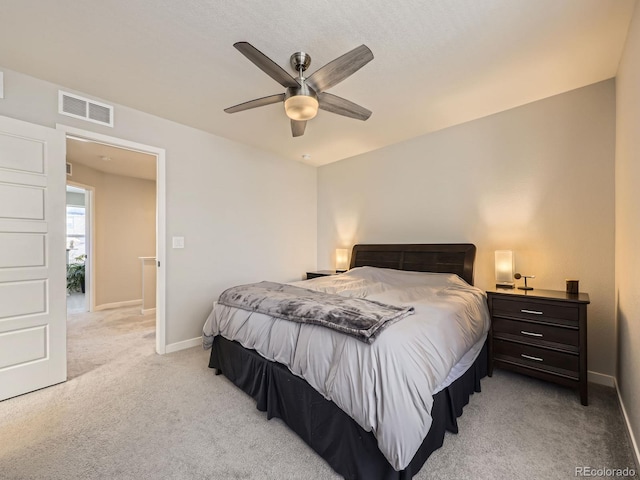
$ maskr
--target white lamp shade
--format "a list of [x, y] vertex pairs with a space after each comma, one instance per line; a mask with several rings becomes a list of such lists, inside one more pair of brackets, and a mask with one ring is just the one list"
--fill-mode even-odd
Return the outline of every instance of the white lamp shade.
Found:
[[348, 269], [349, 249], [336, 249], [336, 271], [345, 271]]
[[513, 252], [509, 250], [500, 250], [495, 252], [495, 260], [496, 282], [496, 286], [512, 287], [514, 286], [513, 275], [514, 275]]
[[292, 119], [298, 121], [304, 121], [309, 120], [315, 117], [318, 111], [319, 104], [317, 99], [312, 96], [299, 94], [301, 95], [295, 95], [290, 97], [285, 100], [284, 105], [287, 116]]

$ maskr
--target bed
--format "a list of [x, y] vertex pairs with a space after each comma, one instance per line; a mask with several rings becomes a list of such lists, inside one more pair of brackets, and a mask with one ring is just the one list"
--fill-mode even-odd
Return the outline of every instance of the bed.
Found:
[[472, 393], [480, 391], [480, 381], [487, 373], [486, 335], [490, 323], [484, 293], [473, 287], [473, 270], [476, 248], [471, 244], [411, 244], [407, 245], [357, 245], [353, 247], [350, 269], [346, 274], [293, 283], [302, 288], [398, 305], [412, 305], [416, 313], [391, 325], [370, 345], [317, 325], [303, 325], [215, 303], [203, 331], [206, 345], [211, 347], [210, 366], [255, 399], [259, 410], [266, 412], [268, 418], [279, 417], [341, 475], [348, 479], [410, 479], [420, 470], [430, 454], [442, 445], [445, 431], [457, 432], [457, 420]]

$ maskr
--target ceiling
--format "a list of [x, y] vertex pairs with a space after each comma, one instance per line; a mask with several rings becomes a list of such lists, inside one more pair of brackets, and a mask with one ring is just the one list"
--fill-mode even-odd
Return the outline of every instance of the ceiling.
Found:
[[138, 178], [156, 181], [156, 156], [81, 139], [67, 137], [67, 162], [73, 164], [82, 164], [97, 170], [111, 174]]
[[[0, 65], [115, 103], [119, 103], [299, 161], [305, 153], [312, 157], [304, 162], [319, 166], [616, 76], [635, 0], [408, 0], [391, 3], [387, 0], [260, 0], [242, 1], [224, 0], [3, 0], [0, 21]], [[251, 99], [284, 92], [282, 88], [231, 46], [238, 41], [248, 41], [289, 72], [289, 56], [296, 51], [307, 51], [313, 59], [307, 74], [364, 42], [373, 52], [375, 59], [329, 92], [346, 98], [374, 111], [370, 120], [363, 122], [321, 111], [308, 124], [304, 137], [293, 138], [281, 103], [229, 115], [222, 109]]]

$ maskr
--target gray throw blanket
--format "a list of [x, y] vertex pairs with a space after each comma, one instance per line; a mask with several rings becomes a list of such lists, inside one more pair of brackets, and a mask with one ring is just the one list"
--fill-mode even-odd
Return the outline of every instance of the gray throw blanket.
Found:
[[218, 303], [228, 306], [261, 313], [277, 318], [303, 323], [321, 325], [342, 332], [366, 343], [372, 343], [380, 332], [386, 327], [414, 312], [414, 307], [399, 307], [365, 299], [345, 297], [273, 282], [261, 282], [252, 284], [236, 286], [226, 290], [220, 296]]

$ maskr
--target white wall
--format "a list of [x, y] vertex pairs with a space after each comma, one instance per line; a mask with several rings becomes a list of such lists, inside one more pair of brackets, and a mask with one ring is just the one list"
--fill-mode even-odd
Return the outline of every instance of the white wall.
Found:
[[72, 169], [73, 175], [67, 178], [72, 181], [95, 187], [94, 206], [95, 240], [94, 262], [95, 276], [95, 306], [138, 300], [142, 299], [142, 268], [139, 256], [155, 256], [156, 244], [156, 181], [106, 173], [75, 162]]
[[621, 397], [635, 441], [636, 461], [640, 462], [637, 442], [640, 441], [640, 375], [637, 370], [640, 365], [640, 289], [638, 281], [640, 270], [640, 114], [640, 5], [636, 6], [616, 81], [617, 107], [616, 161], [615, 166], [616, 198], [616, 286], [617, 310], [617, 336], [619, 344], [617, 381]]
[[[305, 271], [316, 266], [316, 168], [280, 158], [198, 130], [119, 105], [114, 109], [115, 128], [108, 128], [57, 114], [57, 95], [59, 86], [0, 67], [5, 73], [5, 98], [0, 101], [0, 114], [52, 127], [59, 123], [166, 149], [167, 177], [167, 255], [166, 330], [167, 344], [175, 343], [200, 336], [202, 326], [214, 300], [223, 289], [237, 283], [266, 279], [281, 281], [301, 279]], [[173, 235], [185, 236], [185, 250], [170, 249]], [[193, 108], [219, 108], [199, 105]]]
[[332, 254], [337, 247], [349, 247], [356, 243], [404, 243], [469, 242], [478, 246], [475, 284], [484, 289], [494, 287], [494, 250], [509, 249], [514, 250], [517, 272], [537, 275], [530, 285], [539, 288], [564, 290], [567, 277], [579, 278], [581, 291], [588, 292], [592, 301], [588, 311], [588, 370], [610, 375], [615, 373], [614, 297], [614, 177], [615, 89], [613, 79], [421, 137], [320, 168], [318, 172], [318, 266], [325, 269], [333, 266]]

